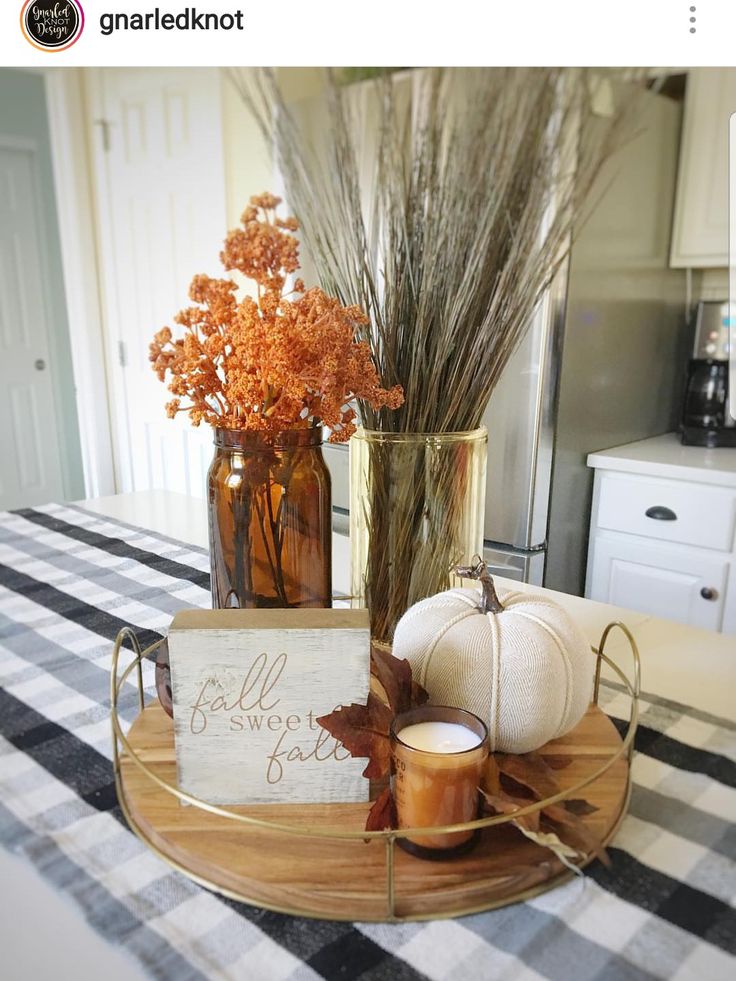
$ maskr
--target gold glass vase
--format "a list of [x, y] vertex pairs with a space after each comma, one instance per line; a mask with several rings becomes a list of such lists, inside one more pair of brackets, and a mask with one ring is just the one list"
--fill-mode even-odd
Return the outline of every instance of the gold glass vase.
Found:
[[215, 428], [215, 455], [208, 474], [208, 506], [213, 608], [278, 608], [331, 607], [332, 597], [331, 572], [331, 479], [322, 454], [322, 426], [283, 432], [267, 438], [258, 433]]
[[350, 439], [350, 467], [351, 489], [350, 525], [353, 605], [369, 607], [373, 638], [390, 643], [397, 621], [412, 604], [456, 584], [455, 566], [471, 564], [473, 556], [482, 552], [485, 496], [487, 430], [483, 427], [469, 432], [434, 434], [396, 433], [360, 430]]

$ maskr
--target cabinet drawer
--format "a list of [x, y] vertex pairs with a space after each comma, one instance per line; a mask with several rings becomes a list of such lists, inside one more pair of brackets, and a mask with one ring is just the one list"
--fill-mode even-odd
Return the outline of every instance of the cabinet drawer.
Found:
[[597, 527], [673, 542], [727, 551], [732, 548], [736, 518], [736, 492], [730, 489], [671, 480], [607, 473], [601, 476], [597, 513]]
[[648, 542], [617, 533], [599, 532], [591, 541], [586, 597], [715, 631], [721, 628], [729, 569], [729, 558], [681, 546]]

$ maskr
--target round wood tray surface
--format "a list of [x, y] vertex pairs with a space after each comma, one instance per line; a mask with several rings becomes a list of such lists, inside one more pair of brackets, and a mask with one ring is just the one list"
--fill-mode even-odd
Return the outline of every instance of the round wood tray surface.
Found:
[[[549, 851], [533, 843], [509, 824], [483, 829], [478, 844], [468, 855], [445, 861], [425, 861], [394, 848], [395, 911], [391, 916], [388, 895], [386, 841], [312, 838], [239, 823], [185, 804], [153, 782], [125, 753], [120, 754], [120, 790], [124, 808], [135, 831], [166, 860], [205, 885], [253, 905], [306, 916], [357, 921], [434, 918], [461, 915], [519, 901], [557, 885], [571, 874]], [[547, 744], [540, 753], [570, 760], [555, 772], [561, 789], [570, 788], [600, 767], [622, 744], [614, 724], [594, 705], [570, 734]], [[292, 826], [353, 831], [363, 830], [369, 804], [325, 805], [263, 805], [231, 808], [235, 812]], [[149, 704], [132, 725], [128, 738], [134, 753], [153, 773], [170, 784], [176, 785], [173, 724], [157, 702]], [[582, 792], [588, 802], [599, 809], [584, 819], [602, 842], [610, 840], [626, 810], [628, 798], [628, 763], [624, 755], [604, 774]]]

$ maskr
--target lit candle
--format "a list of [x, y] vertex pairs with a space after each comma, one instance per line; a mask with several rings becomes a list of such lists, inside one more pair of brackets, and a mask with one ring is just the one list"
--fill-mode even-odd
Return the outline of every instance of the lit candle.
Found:
[[[440, 706], [424, 706], [395, 717], [391, 730], [392, 762], [392, 787], [397, 810], [399, 828], [423, 828], [465, 823], [478, 818], [479, 801], [478, 788], [481, 782], [482, 768], [488, 754], [488, 735], [484, 723], [476, 716], [464, 710]], [[442, 858], [457, 854], [471, 846], [476, 834], [471, 830], [453, 833], [425, 834], [396, 839], [402, 848], [422, 857]]]

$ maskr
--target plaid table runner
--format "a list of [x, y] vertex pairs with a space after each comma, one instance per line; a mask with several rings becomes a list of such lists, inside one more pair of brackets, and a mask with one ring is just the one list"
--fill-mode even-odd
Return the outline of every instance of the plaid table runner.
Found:
[[[0, 837], [7, 848], [28, 858], [51, 884], [68, 894], [91, 924], [111, 943], [122, 945], [152, 977], [185, 980], [211, 977], [271, 981], [317, 979], [408, 981], [421, 978], [464, 981], [512, 978], [587, 981], [591, 979], [670, 978], [706, 981], [736, 977], [736, 830], [736, 723], [649, 694], [642, 698], [631, 810], [610, 850], [612, 870], [595, 863], [585, 875], [532, 901], [464, 919], [402, 925], [349, 924], [298, 919], [231, 902], [202, 889], [158, 860], [126, 827], [118, 807], [113, 785], [108, 707], [112, 640], [122, 625], [132, 625], [147, 643], [161, 634], [178, 608], [210, 605], [207, 552], [70, 506], [50, 506], [0, 515]], [[613, 686], [606, 687], [601, 701], [614, 720], [627, 716], [627, 699]], [[133, 683], [121, 702], [121, 717], [131, 721], [138, 710]], [[152, 686], [152, 667], [147, 664], [146, 684]]]

